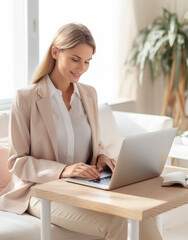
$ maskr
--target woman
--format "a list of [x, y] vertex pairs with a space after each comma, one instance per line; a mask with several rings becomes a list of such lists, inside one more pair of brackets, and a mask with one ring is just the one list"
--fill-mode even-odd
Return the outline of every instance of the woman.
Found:
[[[77, 83], [82, 74], [88, 70], [89, 64], [96, 49], [94, 40], [89, 30], [84, 26], [80, 24], [67, 24], [59, 30], [51, 45], [43, 62], [36, 73], [34, 77], [32, 86], [18, 91], [13, 101], [10, 122], [10, 155], [8, 163], [9, 170], [13, 173], [11, 182], [1, 194], [0, 203], [0, 208], [4, 210], [21, 214], [27, 210], [31, 214], [39, 217], [40, 211], [40, 205], [39, 200], [30, 196], [30, 187], [37, 183], [42, 183], [60, 178], [77, 176], [81, 177], [100, 178], [100, 173], [107, 165], [113, 172], [115, 165], [115, 160], [110, 158], [103, 147], [99, 137], [97, 98], [95, 90], [91, 87], [83, 84]], [[126, 233], [126, 220], [121, 218], [61, 204], [53, 202], [51, 207], [52, 211], [52, 222], [57, 225], [67, 229], [111, 240], [116, 239], [120, 240], [125, 239]], [[141, 239], [161, 239], [153, 220], [141, 223]], [[150, 230], [152, 230], [150, 234], [147, 228], [150, 224]]]

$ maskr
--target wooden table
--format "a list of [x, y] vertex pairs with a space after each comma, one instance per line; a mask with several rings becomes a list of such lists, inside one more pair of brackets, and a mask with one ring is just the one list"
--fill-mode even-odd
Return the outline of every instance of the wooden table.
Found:
[[[87, 209], [122, 217], [128, 220], [128, 240], [139, 240], [139, 221], [152, 217], [154, 217], [167, 211], [186, 204], [188, 203], [188, 189], [173, 187], [161, 187], [162, 177], [159, 177], [148, 180], [110, 191], [101, 190], [89, 187], [71, 183], [69, 183], [61, 179], [35, 186], [31, 188], [31, 195], [41, 199], [41, 240], [51, 240], [50, 219], [50, 201], [53, 201], [69, 205]], [[170, 166], [166, 166], [163, 172], [164, 174], [176, 171], [182, 171], [188, 174], [188, 169]]]

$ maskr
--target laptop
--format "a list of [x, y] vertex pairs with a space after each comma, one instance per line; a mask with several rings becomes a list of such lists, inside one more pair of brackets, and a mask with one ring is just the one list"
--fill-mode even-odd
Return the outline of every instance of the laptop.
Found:
[[108, 171], [104, 171], [100, 173], [100, 179], [95, 179], [76, 177], [68, 178], [64, 179], [69, 182], [85, 185], [102, 189], [109, 190], [117, 188], [142, 181], [156, 177], [160, 176], [163, 170], [165, 164], [172, 144], [177, 131], [177, 127], [168, 129], [152, 132], [126, 137], [123, 141], [119, 155], [113, 174]]

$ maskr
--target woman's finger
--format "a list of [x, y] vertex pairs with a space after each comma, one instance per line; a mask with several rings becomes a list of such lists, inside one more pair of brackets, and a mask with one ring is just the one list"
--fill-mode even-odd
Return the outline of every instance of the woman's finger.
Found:
[[103, 171], [105, 166], [106, 166], [106, 163], [98, 162], [97, 165], [98, 171], [101, 172]]
[[91, 166], [84, 163], [76, 163], [78, 164], [69, 165], [71, 166], [66, 166], [62, 172], [60, 178], [71, 177], [77, 177], [75, 176], [84, 177], [93, 178], [93, 179], [101, 177], [95, 165], [93, 165]]
[[113, 159], [107, 159], [106, 163], [109, 168], [110, 168], [113, 173], [115, 166], [115, 165], [113, 161], [111, 160]]
[[116, 160], [112, 159], [111, 159], [113, 163], [113, 164], [115, 168], [116, 162]]
[[79, 168], [80, 172], [86, 176], [84, 177], [95, 178], [99, 178], [100, 176], [99, 172], [97, 171], [96, 166], [92, 165], [94, 166], [92, 166], [85, 164], [80, 164], [78, 170]]

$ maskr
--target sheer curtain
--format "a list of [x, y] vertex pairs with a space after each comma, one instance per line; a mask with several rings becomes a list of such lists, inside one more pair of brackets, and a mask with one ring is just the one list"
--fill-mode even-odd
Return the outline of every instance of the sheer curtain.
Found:
[[13, 0], [8, 0], [6, 1], [1, 1], [0, 4], [0, 16], [1, 36], [0, 40], [1, 52], [0, 64], [1, 68], [1, 80], [0, 95], [0, 99], [8, 99], [12, 97], [14, 84], [13, 83], [13, 63], [12, 59], [13, 45], [13, 40], [12, 42], [13, 36]]
[[25, 32], [26, 34], [25, 23], [26, 19], [25, 18], [25, 8], [26, 6], [24, 0], [16, 0], [18, 1], [10, 0], [2, 0], [0, 3], [0, 16], [1, 36], [0, 40], [1, 50], [0, 67], [1, 65], [1, 79], [0, 96], [0, 100], [11, 99], [15, 91], [15, 89], [23, 87], [28, 83], [26, 76], [26, 63], [25, 59], [26, 55], [26, 37]]

